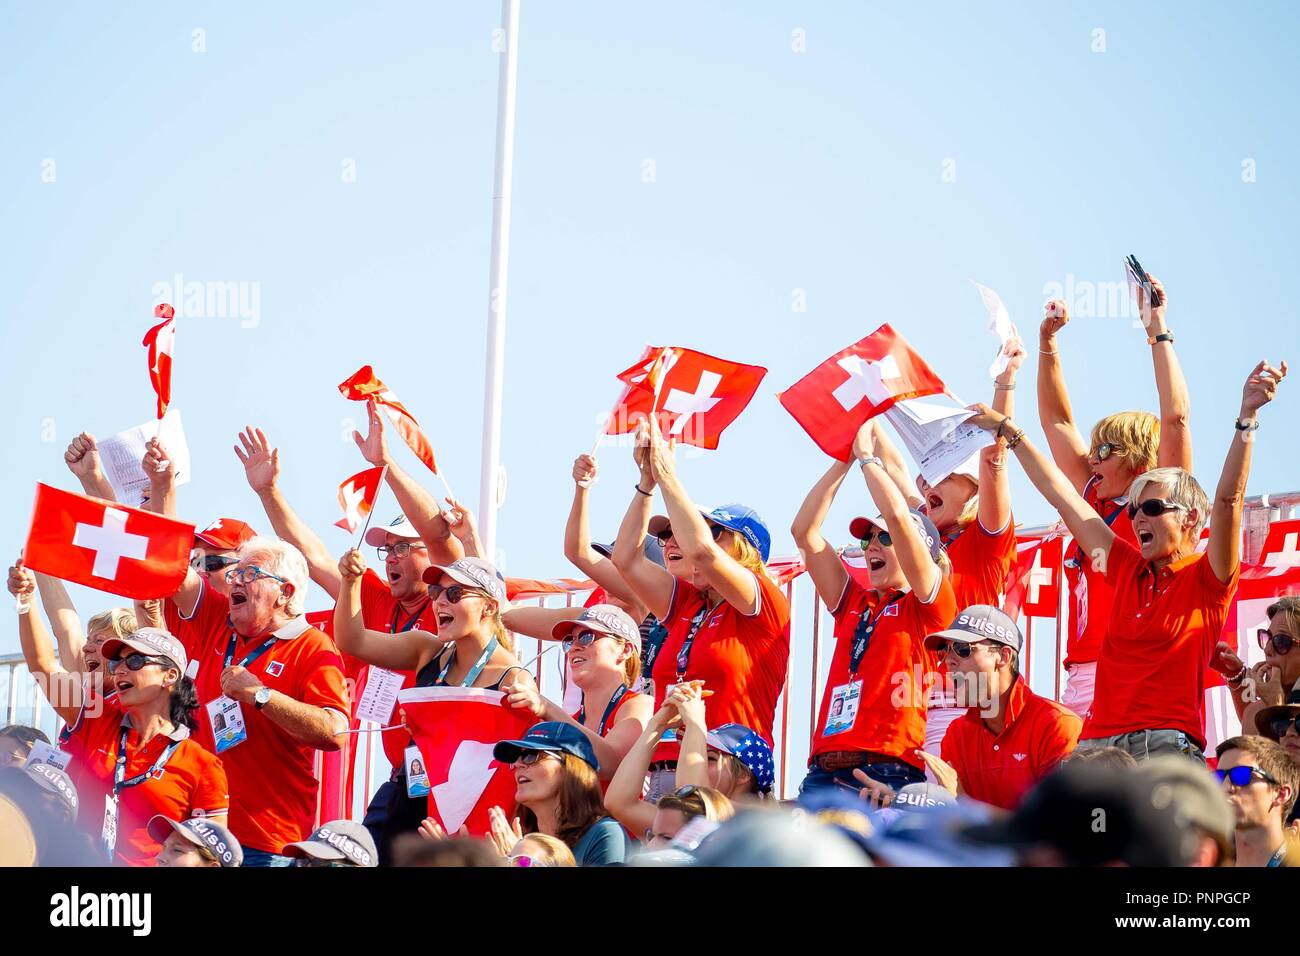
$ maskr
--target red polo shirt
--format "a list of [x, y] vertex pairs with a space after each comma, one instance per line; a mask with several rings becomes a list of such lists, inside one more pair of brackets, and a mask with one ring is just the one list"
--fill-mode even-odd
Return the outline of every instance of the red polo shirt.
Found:
[[[171, 735], [158, 734], [141, 747], [139, 734], [132, 728], [127, 732], [125, 780], [149, 771], [172, 741], [180, 743], [158, 775], [120, 791], [119, 797], [115, 862], [133, 866], [151, 866], [161, 846], [147, 832], [148, 821], [157, 813], [175, 821], [226, 812], [229, 806], [229, 789], [222, 761], [189, 738], [189, 730], [183, 726]], [[69, 768], [78, 791], [80, 825], [98, 839], [101, 834], [108, 795], [112, 792], [121, 730], [127, 717], [114, 700], [107, 700], [94, 718], [83, 709], [64, 746], [73, 759]]]
[[[315, 749], [299, 742], [251, 704], [240, 704], [247, 731], [247, 739], [221, 754], [231, 787], [230, 829], [244, 847], [278, 853], [285, 844], [306, 839], [313, 827], [318, 787], [315, 777]], [[277, 630], [278, 642], [249, 665], [247, 670], [266, 686], [300, 702], [346, 715], [351, 711], [341, 658], [334, 643], [323, 633], [298, 617]], [[220, 679], [230, 635], [228, 599], [205, 587], [184, 631], [186, 649], [191, 661], [200, 664], [195, 682], [200, 702], [204, 705], [222, 695]], [[202, 742], [215, 750], [209, 716], [204, 706], [199, 717]], [[262, 638], [237, 640], [233, 664], [262, 643]]]
[[1222, 631], [1226, 614], [1238, 585], [1239, 565], [1226, 585], [1218, 580], [1205, 553], [1194, 553], [1158, 571], [1142, 558], [1137, 548], [1118, 538], [1113, 542], [1106, 565], [1106, 579], [1113, 589], [1110, 624], [1098, 663], [1095, 696], [1081, 737], [1088, 740], [1150, 729], [1180, 729], [1204, 748], [1205, 669]]
[[[922, 646], [927, 635], [948, 627], [959, 610], [949, 579], [942, 580], [934, 601], [926, 605], [911, 591], [891, 603], [892, 597], [862, 586], [850, 577], [838, 606], [832, 611], [836, 643], [814, 733], [811, 757], [834, 751], [870, 751], [889, 755], [923, 770], [925, 764], [913, 752], [925, 745], [926, 687], [937, 672], [937, 655]], [[825, 736], [833, 690], [855, 680], [862, 680], [857, 715], [850, 729]], [[856, 630], [864, 613], [880, 615], [855, 676], [849, 674]]]
[[[1076, 543], [1066, 556], [1065, 571], [1069, 590], [1069, 614], [1065, 665], [1098, 661], [1111, 614], [1113, 590], [1100, 567], [1095, 568], [1092, 560]], [[1095, 488], [1100, 479], [1094, 476], [1085, 485], [1083, 497], [1108, 524], [1118, 539], [1137, 547], [1136, 535], [1126, 509], [1127, 499], [1098, 499]]]
[[945, 547], [952, 566], [951, 583], [958, 611], [975, 604], [983, 604], [1000, 608], [1008, 577], [1016, 557], [1016, 541], [1014, 518], [1009, 518], [1002, 532], [992, 533], [984, 530], [977, 517]]
[[1017, 678], [1007, 697], [1007, 723], [1002, 733], [995, 736], [985, 723], [978, 707], [973, 707], [947, 727], [940, 756], [956, 770], [963, 793], [977, 800], [1006, 809], [1014, 809], [1028, 790], [1042, 777], [1053, 771], [1075, 748], [1082, 726], [1081, 719], [1066, 707], [1032, 692], [1023, 678]]

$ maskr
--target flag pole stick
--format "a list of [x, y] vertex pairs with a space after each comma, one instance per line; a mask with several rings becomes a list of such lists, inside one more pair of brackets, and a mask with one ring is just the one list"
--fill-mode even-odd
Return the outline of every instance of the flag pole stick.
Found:
[[388, 468], [387, 464], [382, 466], [376, 490], [375, 501], [371, 508], [367, 514], [366, 519], [361, 530], [360, 536], [355, 546], [358, 551], [364, 542], [367, 530], [372, 519], [378, 503], [378, 494], [382, 489]]

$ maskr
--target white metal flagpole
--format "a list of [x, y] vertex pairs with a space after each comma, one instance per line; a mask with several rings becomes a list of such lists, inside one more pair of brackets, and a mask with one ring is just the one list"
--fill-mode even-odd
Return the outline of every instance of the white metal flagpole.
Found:
[[498, 496], [501, 479], [500, 442], [505, 350], [505, 333], [515, 105], [519, 0], [503, 0], [501, 30], [496, 42], [505, 42], [500, 65], [490, 275], [482, 463], [479, 509], [479, 531], [490, 560], [495, 560]]

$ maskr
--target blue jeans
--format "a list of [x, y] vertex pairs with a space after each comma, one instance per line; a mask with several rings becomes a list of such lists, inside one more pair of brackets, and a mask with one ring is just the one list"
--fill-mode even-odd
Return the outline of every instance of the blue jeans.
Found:
[[869, 763], [864, 762], [857, 768], [850, 767], [832, 771], [826, 771], [815, 765], [811, 767], [800, 786], [799, 793], [804, 794], [839, 786], [851, 788], [856, 793], [863, 786], [854, 775], [854, 769], [861, 769], [873, 780], [887, 785], [896, 792], [906, 785], [925, 782], [925, 773], [905, 762]]
[[272, 853], [262, 850], [249, 848], [244, 850], [242, 867], [292, 867], [294, 862], [292, 857]]

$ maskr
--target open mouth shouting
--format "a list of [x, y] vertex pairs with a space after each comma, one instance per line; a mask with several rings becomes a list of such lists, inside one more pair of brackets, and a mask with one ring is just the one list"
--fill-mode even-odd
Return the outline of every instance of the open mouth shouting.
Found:
[[1137, 530], [1136, 534], [1140, 545], [1145, 546], [1153, 542], [1154, 538], [1154, 533], [1148, 529]]
[[130, 678], [125, 676], [117, 678], [113, 683], [115, 688], [119, 695], [121, 695], [133, 688], [134, 685]]
[[229, 604], [232, 609], [245, 605], [248, 601], [248, 596], [245, 587], [241, 585], [237, 585], [231, 588], [229, 595]]
[[876, 556], [867, 558], [867, 566], [871, 572], [880, 572], [886, 567], [886, 563], [883, 558]]
[[931, 515], [943, 508], [944, 501], [941, 496], [933, 492], [927, 495], [922, 509], [927, 515]]
[[454, 615], [447, 611], [439, 611], [436, 616], [437, 624], [440, 630], [450, 625], [454, 620]]

